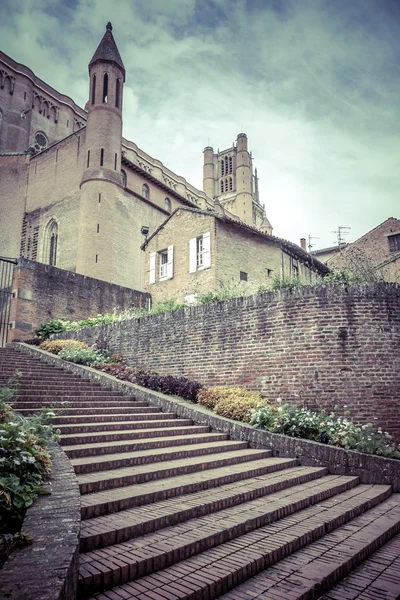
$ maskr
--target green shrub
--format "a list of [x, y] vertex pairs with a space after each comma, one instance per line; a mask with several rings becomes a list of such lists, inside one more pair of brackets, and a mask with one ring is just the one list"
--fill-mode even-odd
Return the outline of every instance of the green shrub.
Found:
[[375, 430], [371, 424], [367, 424], [360, 427], [356, 426], [346, 416], [338, 416], [334, 411], [328, 414], [324, 411], [316, 412], [308, 409], [285, 405], [279, 406], [265, 406], [253, 411], [250, 420], [252, 426], [272, 432], [320, 442], [351, 450], [393, 458], [400, 459], [400, 451], [391, 441], [391, 436], [380, 429]]
[[302, 283], [301, 280], [297, 277], [282, 276], [284, 277], [274, 277], [272, 284], [272, 290], [282, 290], [293, 289], [303, 284]]
[[103, 364], [111, 361], [103, 351], [86, 347], [88, 348], [66, 348], [60, 351], [58, 355], [62, 359], [78, 364], [86, 365], [99, 364]]
[[66, 327], [65, 322], [58, 320], [53, 320], [46, 323], [44, 321], [36, 331], [37, 337], [45, 339], [49, 338], [51, 335], [59, 333], [65, 331]]
[[11, 407], [3, 402], [0, 403], [0, 530], [13, 533], [19, 529], [26, 510], [42, 490], [43, 479], [50, 473], [51, 467], [50, 455], [47, 448], [49, 440], [58, 439], [58, 431], [54, 430], [49, 421], [55, 414], [44, 408], [41, 413], [25, 417], [12, 411]]
[[236, 282], [231, 280], [221, 282], [220, 290], [217, 292], [209, 292], [202, 294], [198, 296], [197, 301], [200, 304], [205, 304], [213, 302], [228, 300], [245, 296], [247, 294], [246, 289], [247, 285], [242, 282]]
[[240, 387], [218, 386], [213, 388], [203, 388], [198, 394], [198, 402], [203, 405], [214, 409], [215, 413], [220, 415], [240, 421], [247, 422], [250, 417], [251, 411], [268, 402], [257, 392], [250, 392]]
[[61, 340], [63, 339], [55, 339], [53, 340], [47, 340], [43, 341], [40, 345], [40, 349], [44, 350], [51, 353], [58, 355], [62, 350], [67, 349], [73, 350], [84, 349], [88, 348], [88, 345], [85, 343], [80, 341], [69, 339]]

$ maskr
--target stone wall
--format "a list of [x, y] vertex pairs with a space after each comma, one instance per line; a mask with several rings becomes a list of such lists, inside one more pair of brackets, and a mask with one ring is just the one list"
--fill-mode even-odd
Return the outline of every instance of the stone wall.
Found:
[[280, 398], [285, 402], [330, 408], [338, 403], [349, 410], [352, 418], [359, 423], [374, 422], [390, 432], [400, 441], [400, 417], [398, 409], [400, 397], [400, 285], [382, 283], [368, 286], [303, 287], [291, 292], [267, 293], [230, 301], [210, 304], [178, 311], [70, 333], [70, 335], [123, 355], [129, 364], [149, 368], [164, 374], [182, 375], [209, 385], [226, 384], [240, 384], [260, 392], [272, 400]]
[[77, 320], [110, 312], [117, 308], [122, 310], [135, 306], [147, 306], [150, 296], [144, 293], [112, 284], [106, 282], [25, 259], [18, 259], [18, 264], [14, 270], [12, 289], [13, 296], [10, 309], [10, 322], [11, 328], [9, 332], [8, 341], [33, 337], [35, 329], [44, 321], [56, 319]]
[[74, 600], [76, 596], [78, 578], [80, 519], [80, 496], [78, 482], [72, 466], [66, 455], [58, 444], [50, 443], [50, 449], [53, 465], [49, 482], [44, 484], [44, 488], [49, 490], [51, 494], [39, 496], [27, 512], [21, 529], [33, 537], [33, 543], [11, 554], [0, 573], [1, 598], [13, 600]]

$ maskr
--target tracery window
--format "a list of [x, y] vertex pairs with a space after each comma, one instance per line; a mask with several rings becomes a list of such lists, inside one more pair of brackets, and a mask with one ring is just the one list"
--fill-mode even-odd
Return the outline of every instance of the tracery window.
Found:
[[39, 131], [35, 133], [34, 145], [35, 151], [35, 152], [39, 152], [43, 150], [47, 147], [48, 143], [48, 140], [46, 136], [43, 132]]

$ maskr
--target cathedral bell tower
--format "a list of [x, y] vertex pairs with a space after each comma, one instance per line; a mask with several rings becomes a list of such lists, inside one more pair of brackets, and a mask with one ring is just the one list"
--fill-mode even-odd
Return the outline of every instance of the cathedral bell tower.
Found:
[[90, 81], [85, 146], [84, 169], [80, 187], [81, 193], [77, 263], [77, 272], [82, 274], [120, 284], [118, 273], [118, 249], [116, 215], [115, 206], [121, 182], [122, 118], [123, 88], [125, 77], [125, 69], [112, 33], [112, 24], [108, 23], [103, 37], [89, 64], [89, 73]]

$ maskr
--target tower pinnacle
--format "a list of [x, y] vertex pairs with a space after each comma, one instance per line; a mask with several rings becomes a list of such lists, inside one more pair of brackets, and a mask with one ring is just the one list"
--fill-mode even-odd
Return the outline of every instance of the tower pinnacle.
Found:
[[106, 26], [106, 31], [89, 64], [89, 68], [99, 61], [109, 63], [114, 63], [118, 65], [123, 72], [124, 80], [125, 82], [125, 68], [117, 46], [112, 33], [112, 25], [109, 21]]

